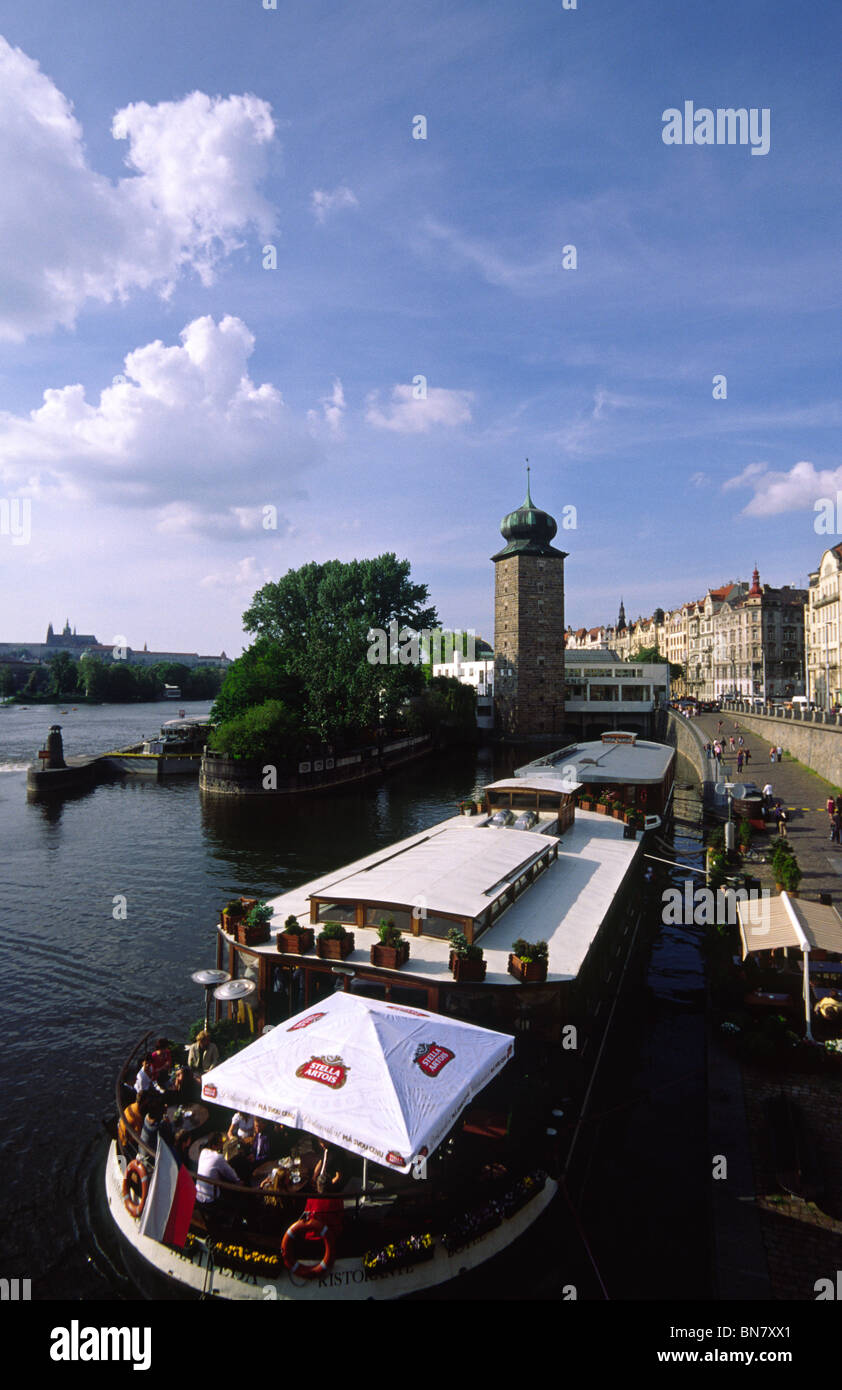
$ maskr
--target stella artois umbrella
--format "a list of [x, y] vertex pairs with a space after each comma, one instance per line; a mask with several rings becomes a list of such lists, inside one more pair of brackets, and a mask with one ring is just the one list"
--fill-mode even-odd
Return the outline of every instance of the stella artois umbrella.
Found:
[[430, 1155], [448, 1133], [463, 1109], [505, 1065], [515, 1050], [513, 1037], [422, 1010], [338, 992], [271, 1030], [203, 1077], [202, 1098], [308, 1132], [375, 1162], [407, 1173], [416, 1159]]

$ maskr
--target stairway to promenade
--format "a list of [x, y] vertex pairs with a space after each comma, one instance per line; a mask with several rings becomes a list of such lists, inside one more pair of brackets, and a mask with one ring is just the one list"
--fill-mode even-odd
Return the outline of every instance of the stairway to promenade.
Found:
[[[804, 876], [799, 891], [808, 894], [829, 893], [836, 905], [842, 904], [842, 846], [831, 843], [826, 801], [840, 790], [788, 756], [784, 744], [782, 762], [770, 763], [769, 745], [739, 724], [739, 715], [724, 711], [698, 717], [692, 721], [705, 738], [713, 742], [719, 736], [725, 747], [731, 734], [736, 742], [741, 733], [751, 755], [749, 766], [737, 774], [737, 753], [728, 752], [723, 756], [722, 779], [730, 781], [751, 780], [762, 788], [768, 782], [786, 807], [789, 816], [787, 831]], [[759, 847], [774, 842], [775, 830], [770, 826], [769, 836], [760, 838]]]

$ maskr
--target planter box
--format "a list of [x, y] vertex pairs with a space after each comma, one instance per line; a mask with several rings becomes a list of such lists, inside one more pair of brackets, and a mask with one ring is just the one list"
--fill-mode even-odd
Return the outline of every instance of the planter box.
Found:
[[612, 818], [619, 819], [623, 819], [624, 814], [622, 810], [618, 808], [614, 808], [611, 812]]
[[302, 954], [314, 950], [314, 929], [310, 927], [305, 927], [296, 932], [291, 931], [278, 933], [276, 939], [278, 952], [290, 954]]
[[397, 947], [386, 946], [380, 943], [372, 945], [370, 949], [370, 963], [381, 968], [398, 969], [404, 964], [409, 957], [410, 949], [409, 942], [403, 940]]
[[456, 982], [480, 983], [485, 979], [487, 963], [484, 959], [480, 960], [457, 956], [454, 951], [450, 953], [450, 969]]
[[460, 806], [461, 815], [472, 816], [476, 814], [476, 807], [474, 803], [470, 803], [470, 805]]
[[601, 814], [606, 814], [608, 810], [607, 803], [597, 803], [596, 807], [596, 811]]
[[508, 972], [518, 979], [525, 983], [536, 983], [545, 982], [547, 977], [547, 961], [531, 961], [525, 964], [519, 958], [509, 953], [508, 962]]
[[239, 945], [261, 945], [270, 939], [270, 928], [268, 923], [250, 927], [239, 921], [236, 931], [237, 940]]
[[577, 804], [585, 811], [591, 812], [594, 808], [594, 804], [591, 800], [587, 799], [583, 799]]
[[353, 951], [355, 942], [354, 933], [350, 932], [343, 938], [325, 938], [321, 936], [316, 938], [316, 946], [317, 954], [321, 959], [343, 960]]

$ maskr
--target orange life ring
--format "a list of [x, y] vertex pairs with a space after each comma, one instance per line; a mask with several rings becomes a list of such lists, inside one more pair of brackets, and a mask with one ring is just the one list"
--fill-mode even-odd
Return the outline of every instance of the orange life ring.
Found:
[[[148, 1192], [149, 1176], [145, 1166], [140, 1160], [134, 1159], [128, 1165], [125, 1172], [122, 1189], [122, 1194], [125, 1207], [129, 1214], [135, 1218], [139, 1218], [144, 1208]], [[131, 1179], [134, 1177], [138, 1179], [140, 1190], [137, 1196], [133, 1195]]]
[[[335, 1256], [335, 1232], [326, 1224], [322, 1224], [319, 1218], [310, 1214], [299, 1219], [288, 1228], [282, 1240], [282, 1256], [285, 1266], [290, 1272], [307, 1279], [321, 1276], [332, 1266]], [[293, 1245], [295, 1237], [299, 1232], [313, 1231], [317, 1238], [324, 1242], [324, 1253], [322, 1258], [317, 1264], [303, 1264], [294, 1257]]]

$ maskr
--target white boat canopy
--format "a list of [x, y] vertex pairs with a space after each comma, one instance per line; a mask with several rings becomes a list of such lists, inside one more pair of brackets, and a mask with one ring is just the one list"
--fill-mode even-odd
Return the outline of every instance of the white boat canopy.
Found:
[[785, 948], [793, 948], [802, 952], [803, 968], [803, 996], [806, 1036], [812, 1038], [809, 969], [809, 953], [815, 949], [842, 955], [842, 918], [834, 906], [793, 898], [784, 891], [780, 896], [744, 901], [737, 899], [737, 912], [744, 960], [749, 953]]
[[203, 1077], [202, 1098], [306, 1131], [382, 1165], [408, 1173], [416, 1160], [433, 1152], [449, 1132], [462, 1110], [508, 1062], [514, 1051], [513, 1037], [422, 1010], [395, 1005], [338, 992], [275, 1028]]

